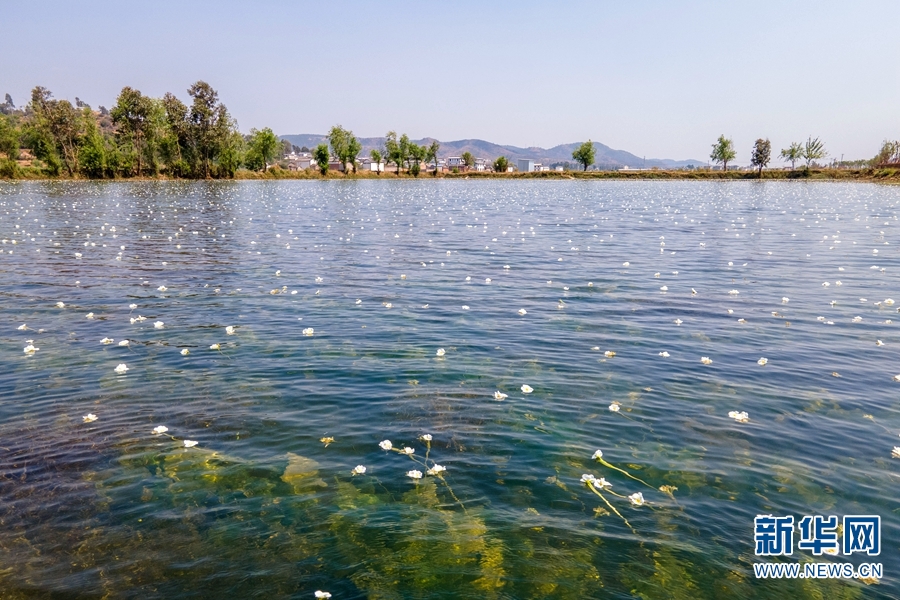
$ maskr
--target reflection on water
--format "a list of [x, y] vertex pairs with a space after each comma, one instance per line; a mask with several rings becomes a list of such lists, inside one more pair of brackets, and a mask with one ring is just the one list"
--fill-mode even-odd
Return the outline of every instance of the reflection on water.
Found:
[[[856, 598], [898, 594], [896, 483], [892, 453], [900, 428], [896, 404], [898, 267], [895, 231], [900, 189], [873, 185], [802, 183], [391, 181], [156, 183], [0, 183], [0, 533], [2, 597], [309, 597], [323, 589], [337, 598]], [[752, 517], [762, 514], [881, 514], [884, 582], [754, 579]]]

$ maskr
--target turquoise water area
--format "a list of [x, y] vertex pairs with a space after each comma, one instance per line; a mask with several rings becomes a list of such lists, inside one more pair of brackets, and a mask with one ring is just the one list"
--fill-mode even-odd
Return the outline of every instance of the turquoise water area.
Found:
[[[898, 598], [898, 484], [900, 361], [898, 187], [859, 183], [766, 182], [398, 181], [136, 183], [0, 183], [0, 595], [4, 598], [313, 598], [317, 589], [338, 598]], [[754, 579], [753, 518], [770, 513], [778, 516], [881, 514], [883, 582]], [[817, 557], [796, 549], [789, 561], [874, 561], [876, 557]], [[605, 478], [613, 487], [586, 486], [583, 474]]]

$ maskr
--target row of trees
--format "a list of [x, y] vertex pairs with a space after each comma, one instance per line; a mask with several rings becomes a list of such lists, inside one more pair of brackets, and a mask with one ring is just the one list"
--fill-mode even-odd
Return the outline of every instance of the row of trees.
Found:
[[[820, 160], [828, 156], [823, 142], [810, 136], [805, 143], [793, 143], [787, 148], [781, 150], [780, 154], [783, 160], [791, 163], [791, 170], [795, 169], [796, 161], [805, 160], [807, 169], [811, 166], [813, 161]], [[712, 145], [712, 150], [710, 157], [712, 161], [723, 166], [723, 170], [727, 171], [727, 164], [733, 161], [736, 157], [733, 141], [721, 134], [716, 143]], [[771, 144], [769, 140], [760, 138], [755, 141], [751, 154], [751, 165], [759, 170], [760, 175], [763, 168], [767, 167], [771, 159]]]
[[[396, 132], [390, 131], [386, 134], [383, 148], [371, 150], [370, 157], [373, 163], [380, 164], [387, 161], [396, 165], [396, 173], [399, 177], [402, 167], [415, 176], [420, 175], [422, 163], [437, 163], [440, 146], [436, 140], [429, 145], [419, 145], [411, 141], [405, 132], [398, 138]], [[314, 149], [313, 156], [323, 176], [328, 170], [330, 160], [335, 159], [346, 169], [351, 169], [356, 174], [359, 153], [363, 150], [361, 144], [351, 131], [345, 129], [340, 125], [334, 125], [327, 135], [328, 144], [321, 144]], [[474, 157], [468, 152], [463, 154], [463, 160], [474, 165]]]
[[50, 91], [40, 86], [33, 88], [28, 105], [17, 110], [9, 94], [0, 108], [0, 150], [6, 157], [0, 160], [0, 174], [14, 176], [22, 149], [28, 149], [47, 175], [87, 176], [92, 178], [155, 175], [165, 172], [168, 176], [193, 178], [232, 177], [238, 168], [264, 169], [280, 150], [281, 143], [271, 129], [252, 130], [248, 136], [241, 136], [234, 120], [214, 89], [206, 82], [198, 81], [188, 89], [189, 105], [168, 92], [161, 98], [149, 97], [130, 87], [123, 88], [112, 108], [95, 110], [77, 99], [75, 105], [64, 99], [55, 99]]

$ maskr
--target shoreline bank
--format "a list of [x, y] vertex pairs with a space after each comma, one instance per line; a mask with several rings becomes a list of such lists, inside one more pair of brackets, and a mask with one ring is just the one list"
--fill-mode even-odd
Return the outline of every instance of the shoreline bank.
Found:
[[[405, 172], [397, 173], [390, 171], [380, 174], [368, 172], [346, 174], [339, 172], [330, 172], [324, 176], [314, 171], [289, 171], [275, 168], [265, 173], [239, 170], [232, 180], [341, 180], [364, 179], [370, 180], [389, 179], [432, 180], [441, 179], [574, 180], [683, 180], [696, 181], [719, 180], [775, 181], [780, 180], [851, 181], [900, 183], [900, 168], [864, 169], [807, 169], [765, 171], [761, 174], [747, 171], [682, 171], [668, 170], [630, 171], [567, 171], [510, 173], [476, 172], [421, 174], [417, 177]], [[52, 177], [25, 171], [14, 177], [0, 177], [0, 181], [107, 181], [114, 182], [137, 181], [202, 181], [202, 179], [175, 178], [162, 175], [154, 177], [102, 178], [72, 177], [64, 176]]]

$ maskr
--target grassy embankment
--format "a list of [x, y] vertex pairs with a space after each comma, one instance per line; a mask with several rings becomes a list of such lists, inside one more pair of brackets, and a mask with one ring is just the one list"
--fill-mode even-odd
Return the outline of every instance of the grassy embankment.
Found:
[[[656, 170], [636, 171], [584, 171], [513, 173], [474, 172], [440, 174], [436, 177], [431, 174], [422, 173], [416, 178], [423, 180], [436, 179], [500, 179], [515, 180], [536, 179], [603, 180], [607, 179], [624, 180], [756, 180], [760, 178], [756, 172], [740, 171], [710, 171]], [[761, 179], [766, 180], [819, 180], [900, 182], [900, 169], [870, 169], [798, 169], [793, 171], [783, 170], [763, 171]], [[236, 172], [235, 179], [244, 180], [391, 179], [416, 179], [404, 171], [398, 175], [392, 170], [382, 174], [361, 171], [355, 174], [348, 174], [332, 171], [323, 176], [315, 170], [289, 171], [275, 167], [265, 173], [241, 169]], [[43, 170], [36, 167], [20, 166], [12, 177], [5, 177], [0, 172], [0, 180], [86, 180], [85, 178], [64, 176], [50, 177]], [[113, 181], [144, 180], [170, 180], [164, 174], [156, 177], [122, 178]]]

